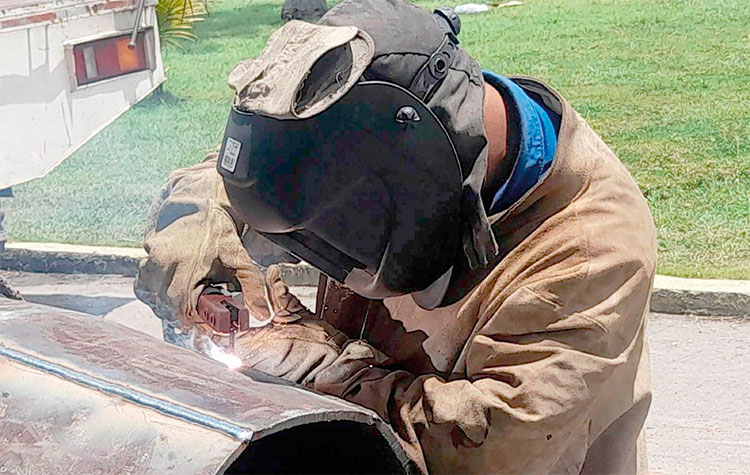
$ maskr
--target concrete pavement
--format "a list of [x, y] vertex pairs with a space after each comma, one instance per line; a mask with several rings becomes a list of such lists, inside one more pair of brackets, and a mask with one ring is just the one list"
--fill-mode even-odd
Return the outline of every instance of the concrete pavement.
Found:
[[[0, 271], [0, 275], [6, 277], [14, 290], [18, 291], [26, 301], [68, 309], [107, 319], [157, 338], [162, 339], [162, 332], [160, 320], [156, 318], [149, 307], [138, 300], [133, 293], [133, 278], [118, 275], [96, 274], [50, 274], [13, 271]], [[293, 291], [309, 308], [314, 309], [316, 288], [312, 287], [293, 287]]]
[[[650, 343], [654, 401], [647, 425], [648, 454], [651, 473], [666, 474], [705, 474], [712, 473], [733, 474], [748, 473], [750, 465], [750, 408], [748, 402], [750, 391], [750, 318], [726, 318], [652, 314], [648, 329]], [[1, 272], [29, 301], [76, 310], [128, 326], [157, 338], [161, 338], [160, 324], [148, 307], [136, 300], [132, 292], [132, 278], [108, 275], [78, 275]], [[292, 289], [310, 307], [314, 306], [315, 289], [310, 287], [296, 287]]]
[[[138, 263], [146, 254], [142, 248], [131, 248], [75, 245], [55, 243], [8, 243], [6, 253], [0, 253], [0, 269], [49, 273], [96, 274], [116, 274], [134, 277]], [[651, 307], [653, 312], [680, 314], [750, 316], [750, 280], [719, 280], [689, 279], [657, 275], [655, 279]], [[318, 278], [318, 271], [306, 264], [281, 266], [283, 278], [290, 285], [316, 285]]]
[[675, 474], [748, 474], [750, 470], [750, 319], [705, 317], [651, 314], [648, 330], [651, 352], [652, 379], [654, 398], [647, 425], [649, 467], [652, 473]]
[[24, 299], [30, 302], [54, 306], [84, 313], [116, 322], [160, 339], [162, 334], [160, 321], [154, 316], [149, 307], [137, 300], [133, 292], [133, 278], [116, 275], [87, 275], [49, 274], [18, 272], [2, 272], [14, 289], [21, 293]]

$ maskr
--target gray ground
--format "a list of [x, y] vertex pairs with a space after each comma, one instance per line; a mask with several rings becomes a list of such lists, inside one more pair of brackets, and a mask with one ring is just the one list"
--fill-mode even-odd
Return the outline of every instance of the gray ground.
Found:
[[[750, 473], [750, 409], [748, 405], [750, 390], [750, 319], [697, 317], [682, 315], [653, 314], [649, 325], [654, 401], [647, 425], [650, 470], [654, 473], [677, 474], [729, 474]], [[116, 276], [79, 276], [7, 272], [2, 273], [29, 301], [72, 309], [111, 320], [161, 338], [160, 325], [148, 308], [136, 300], [132, 292], [132, 279]], [[308, 306], [314, 305], [314, 288], [294, 288], [296, 292]]]

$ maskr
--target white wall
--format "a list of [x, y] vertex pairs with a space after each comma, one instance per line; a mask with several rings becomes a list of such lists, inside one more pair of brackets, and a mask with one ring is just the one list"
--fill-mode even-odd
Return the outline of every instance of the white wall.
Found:
[[[154, 34], [156, 52], [153, 71], [142, 71], [76, 88], [72, 64], [66, 57], [65, 45], [86, 38], [132, 29], [136, 10], [127, 10], [85, 15], [63, 21], [0, 30], [0, 189], [43, 176], [99, 131], [164, 81], [164, 72], [159, 50], [158, 35]], [[142, 26], [156, 26], [155, 12], [153, 6], [144, 9]]]

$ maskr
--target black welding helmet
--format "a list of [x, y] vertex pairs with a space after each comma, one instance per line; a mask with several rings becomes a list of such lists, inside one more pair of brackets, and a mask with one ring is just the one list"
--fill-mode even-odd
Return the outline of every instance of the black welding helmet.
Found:
[[[479, 67], [457, 47], [458, 17], [444, 8], [433, 14], [401, 2], [382, 0], [357, 0], [340, 3], [321, 20], [322, 26], [291, 22], [274, 35], [259, 59], [239, 64], [229, 81], [239, 93], [231, 112], [218, 162], [229, 200], [244, 222], [272, 241], [363, 296], [376, 299], [411, 293], [418, 305], [431, 309], [442, 304], [456, 259], [466, 259], [475, 264], [485, 264], [497, 249], [479, 196], [486, 167], [486, 141], [481, 120], [483, 92]], [[412, 25], [406, 42], [417, 45], [409, 49], [392, 34], [397, 26]], [[405, 65], [394, 61], [397, 49]]]

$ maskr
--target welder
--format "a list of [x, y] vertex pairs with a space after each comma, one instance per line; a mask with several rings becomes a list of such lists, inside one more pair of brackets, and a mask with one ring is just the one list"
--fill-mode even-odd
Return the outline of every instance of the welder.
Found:
[[[644, 424], [651, 398], [645, 324], [655, 265], [655, 231], [646, 201], [624, 166], [578, 113], [552, 88], [538, 80], [486, 72], [459, 45], [460, 20], [449, 8], [430, 12], [396, 0], [344, 0], [314, 24], [292, 21], [273, 33], [260, 57], [238, 63], [228, 81], [236, 93], [221, 149], [196, 166], [174, 172], [152, 210], [144, 242], [150, 256], [141, 263], [135, 291], [163, 320], [169, 340], [193, 345], [202, 337], [226, 344], [197, 313], [198, 298], [208, 285], [228, 281], [240, 286], [247, 310], [260, 324], [237, 337], [234, 352], [243, 364], [370, 408], [391, 425], [418, 471], [441, 473], [631, 473], [645, 470]], [[281, 281], [278, 267], [264, 267], [288, 259], [302, 259], [322, 271], [315, 313], [304, 308]]]

